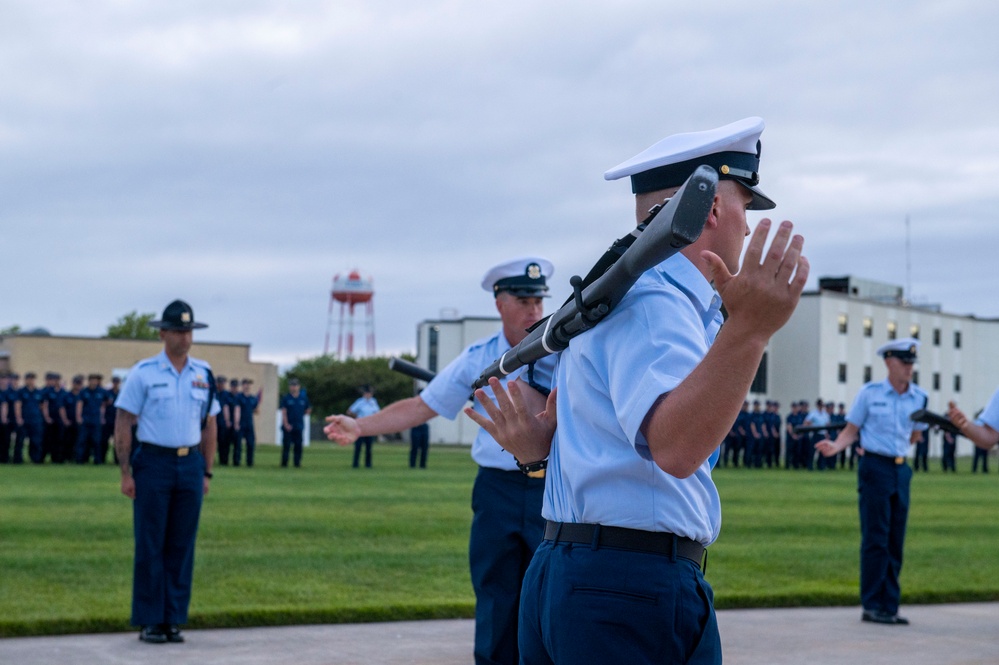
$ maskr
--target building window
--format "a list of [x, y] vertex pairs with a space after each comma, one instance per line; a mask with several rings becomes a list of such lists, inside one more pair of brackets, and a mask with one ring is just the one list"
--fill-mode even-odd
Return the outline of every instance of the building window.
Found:
[[960, 392], [961, 390], [961, 376], [959, 375], [955, 375], [954, 378], [954, 392]]
[[840, 313], [838, 316], [838, 330], [840, 334], [846, 334], [848, 329], [848, 316], [844, 313]]
[[865, 365], [863, 372], [863, 379], [864, 383], [869, 383], [872, 379], [872, 367], [869, 365]]
[[920, 335], [920, 328], [919, 324], [912, 324], [910, 327], [910, 335], [912, 338], [919, 339]]
[[864, 337], [872, 337], [873, 327], [873, 319], [870, 317], [865, 317], [863, 320], [863, 333]]
[[887, 337], [889, 340], [893, 340], [897, 338], [897, 323], [894, 321], [889, 321], [887, 324]]
[[919, 372], [914, 370], [913, 375], [912, 382], [918, 385], [919, 385]]
[[941, 332], [939, 328], [935, 328], [933, 332], [933, 346], [940, 346], [941, 340]]
[[838, 363], [838, 382], [842, 384], [847, 382], [847, 365], [844, 363]]
[[932, 378], [932, 388], [935, 392], [940, 390], [940, 376], [939, 372], [934, 372]]
[[759, 366], [750, 388], [750, 392], [753, 393], [765, 394], [767, 391], [767, 366], [768, 356], [766, 352], [764, 353]]
[[435, 325], [430, 327], [428, 339], [428, 369], [432, 372], [436, 373], [438, 370], [438, 358], [439, 338], [440, 326]]
[[961, 331], [954, 331], [954, 349], [960, 349], [962, 341], [961, 338]]

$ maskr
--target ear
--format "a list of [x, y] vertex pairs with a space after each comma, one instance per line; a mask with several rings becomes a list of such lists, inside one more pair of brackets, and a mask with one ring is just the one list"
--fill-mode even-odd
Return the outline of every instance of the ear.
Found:
[[713, 199], [712, 205], [705, 223], [705, 227], [710, 228], [716, 228], [718, 225], [718, 218], [720, 202], [720, 195], [716, 193]]

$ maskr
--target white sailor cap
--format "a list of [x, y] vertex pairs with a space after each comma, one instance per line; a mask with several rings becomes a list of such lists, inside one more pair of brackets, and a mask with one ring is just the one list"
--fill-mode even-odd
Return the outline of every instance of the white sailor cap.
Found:
[[760, 136], [765, 127], [763, 118], [751, 117], [711, 130], [677, 134], [666, 138], [603, 174], [606, 180], [614, 180], [627, 176], [631, 177], [633, 193], [638, 194], [682, 185], [700, 164], [711, 166], [718, 172], [720, 179], [734, 179], [751, 191], [753, 198], [749, 210], [769, 210], [777, 205], [758, 188], [761, 144]]
[[877, 349], [877, 354], [885, 358], [894, 357], [906, 363], [914, 363], [917, 357], [917, 353], [920, 343], [918, 339], [910, 337], [891, 341]]
[[552, 263], [546, 259], [538, 257], [528, 256], [507, 261], [493, 267], [486, 273], [482, 281], [482, 289], [492, 292], [496, 296], [505, 291], [519, 297], [548, 297], [546, 279], [551, 277], [554, 271]]

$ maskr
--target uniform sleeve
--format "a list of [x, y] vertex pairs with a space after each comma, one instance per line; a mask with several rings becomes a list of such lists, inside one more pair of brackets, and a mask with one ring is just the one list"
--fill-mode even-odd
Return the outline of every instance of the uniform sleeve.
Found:
[[[635, 445], [647, 450], [647, 444], [639, 430], [650, 410], [661, 395], [671, 392], [694, 370], [709, 350], [704, 324], [687, 297], [676, 291], [657, 290], [642, 297], [641, 301], [618, 317], [601, 333], [605, 347], [613, 350], [603, 358], [611, 401], [622, 429]], [[670, 324], [663, 327], [659, 321], [665, 312], [669, 312]], [[630, 339], [642, 339], [644, 344], [626, 343]]]
[[862, 427], [867, 417], [867, 402], [866, 397], [867, 393], [867, 389], [862, 389], [855, 399], [847, 415], [846, 421], [854, 425], [859, 428]]
[[442, 370], [432, 380], [420, 394], [422, 401], [432, 410], [440, 416], [453, 420], [468, 401], [473, 392], [471, 386], [478, 373], [472, 378], [469, 373], [480, 371], [485, 365], [476, 370], [468, 369], [475, 364], [471, 349], [466, 349]]
[[976, 420], [977, 424], [990, 426], [993, 430], [999, 431], [999, 389], [993, 395], [984, 410]]
[[134, 366], [130, 371], [115, 402], [115, 407], [136, 415], [140, 415], [145, 401], [145, 387], [138, 366]]

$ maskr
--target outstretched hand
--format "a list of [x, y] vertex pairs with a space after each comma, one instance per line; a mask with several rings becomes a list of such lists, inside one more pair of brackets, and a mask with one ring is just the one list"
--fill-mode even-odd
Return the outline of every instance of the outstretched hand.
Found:
[[328, 439], [337, 443], [342, 446], [350, 445], [360, 437], [360, 427], [355, 419], [345, 415], [329, 415], [325, 420], [327, 424], [323, 430]]
[[801, 253], [804, 241], [801, 235], [791, 235], [793, 224], [788, 220], [780, 224], [768, 251], [764, 254], [767, 236], [771, 226], [771, 219], [763, 218], [753, 232], [740, 271], [735, 275], [731, 274], [723, 259], [707, 249], [700, 254], [708, 264], [712, 280], [730, 316], [726, 324], [745, 326], [746, 330], [769, 337], [787, 322], [799, 300], [809, 275], [809, 263]]
[[470, 418], [484, 429], [506, 450], [522, 463], [527, 464], [543, 460], [548, 457], [557, 422], [556, 409], [556, 389], [547, 398], [520, 380], [508, 382], [506, 389], [496, 377], [488, 379], [495, 396], [495, 403], [482, 388], [475, 391], [475, 397], [482, 405], [487, 414], [488, 418], [468, 407], [463, 410]]

